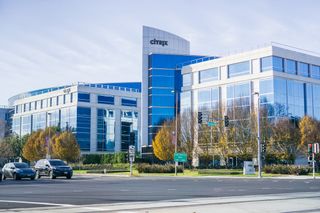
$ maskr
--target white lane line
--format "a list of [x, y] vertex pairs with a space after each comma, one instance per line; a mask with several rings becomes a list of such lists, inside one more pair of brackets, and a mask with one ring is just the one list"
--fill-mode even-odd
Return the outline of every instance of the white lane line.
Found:
[[7, 200], [0, 200], [0, 202], [5, 203], [16, 203], [27, 204], [42, 205], [56, 206], [69, 207], [74, 207], [74, 205], [66, 204], [49, 203], [43, 202], [37, 202], [27, 201], [23, 201]]
[[42, 202], [38, 202], [24, 201], [6, 200], [0, 200], [0, 202], [7, 203], [11, 203], [28, 204], [38, 205], [55, 206], [67, 208], [78, 208], [91, 210], [100, 211], [104, 211], [111, 210], [106, 208], [91, 207], [79, 205], [63, 204], [52, 203]]

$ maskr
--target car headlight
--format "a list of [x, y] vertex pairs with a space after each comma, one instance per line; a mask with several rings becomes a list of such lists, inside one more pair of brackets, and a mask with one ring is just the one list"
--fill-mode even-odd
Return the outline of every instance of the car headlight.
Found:
[[52, 170], [56, 170], [57, 168], [56, 167], [52, 167]]

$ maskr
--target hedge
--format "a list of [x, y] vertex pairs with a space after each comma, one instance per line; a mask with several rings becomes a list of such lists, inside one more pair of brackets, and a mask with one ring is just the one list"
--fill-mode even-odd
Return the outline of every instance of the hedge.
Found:
[[127, 153], [125, 152], [119, 152], [119, 153], [101, 154], [90, 154], [84, 155], [82, 156], [82, 160], [83, 164], [109, 164], [122, 163], [126, 163], [128, 162], [127, 157]]
[[108, 169], [106, 170], [118, 169], [125, 170], [129, 169], [130, 165], [128, 164], [80, 164], [82, 165], [76, 164], [71, 164], [72, 168], [76, 170], [101, 170]]
[[309, 167], [305, 166], [284, 165], [270, 165], [268, 166], [264, 166], [263, 170], [265, 173], [280, 174], [298, 175], [307, 175], [313, 170]]
[[[174, 164], [168, 164], [164, 165], [152, 164], [153, 165], [147, 164], [138, 164], [136, 167], [139, 173], [173, 173], [175, 172], [175, 168]], [[178, 172], [182, 173], [183, 171], [182, 165], [177, 167], [177, 172]]]

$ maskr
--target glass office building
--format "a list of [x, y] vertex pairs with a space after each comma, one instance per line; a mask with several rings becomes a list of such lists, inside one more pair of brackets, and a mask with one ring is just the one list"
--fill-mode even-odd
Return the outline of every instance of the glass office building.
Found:
[[142, 117], [141, 121], [142, 133], [142, 146], [151, 146], [153, 138], [154, 138], [159, 128], [165, 120], [172, 120], [175, 116], [176, 107], [179, 112], [180, 95], [182, 84], [182, 80], [181, 69], [183, 65], [193, 63], [197, 60], [202, 58], [204, 56], [190, 55], [190, 45], [188, 41], [178, 36], [168, 32], [154, 28], [143, 26], [143, 45], [142, 90]]
[[127, 151], [129, 146], [134, 144], [139, 151], [140, 139], [140, 107], [141, 83], [107, 83], [103, 84], [79, 84], [39, 90], [17, 95], [9, 99], [9, 103], [14, 109], [12, 128], [13, 133], [23, 136], [39, 129], [43, 129], [49, 126], [56, 126], [64, 130], [69, 129], [75, 134], [82, 153], [89, 152], [91, 153]]
[[13, 108], [6, 106], [0, 106], [0, 139], [1, 139], [7, 136], [11, 133], [12, 120]]
[[286, 116], [298, 118], [308, 115], [320, 120], [320, 61], [320, 57], [312, 54], [291, 49], [279, 45], [277, 46], [271, 46], [251, 51], [224, 57], [183, 67], [182, 72], [189, 80], [183, 83], [181, 99], [182, 111], [191, 110], [194, 112], [204, 111], [223, 110], [220, 114], [224, 114], [229, 116], [231, 120], [236, 120], [238, 116], [235, 109], [238, 107], [249, 113], [253, 111], [257, 105], [258, 101], [254, 96], [254, 93], [259, 93], [261, 107], [266, 109], [270, 119]]

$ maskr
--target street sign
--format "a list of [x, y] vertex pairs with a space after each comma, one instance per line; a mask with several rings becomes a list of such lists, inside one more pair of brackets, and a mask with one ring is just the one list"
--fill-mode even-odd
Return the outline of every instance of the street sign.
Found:
[[174, 156], [174, 161], [177, 162], [187, 162], [187, 154], [185, 153], [175, 153]]
[[216, 126], [218, 124], [215, 122], [209, 122], [206, 124], [210, 127]]

